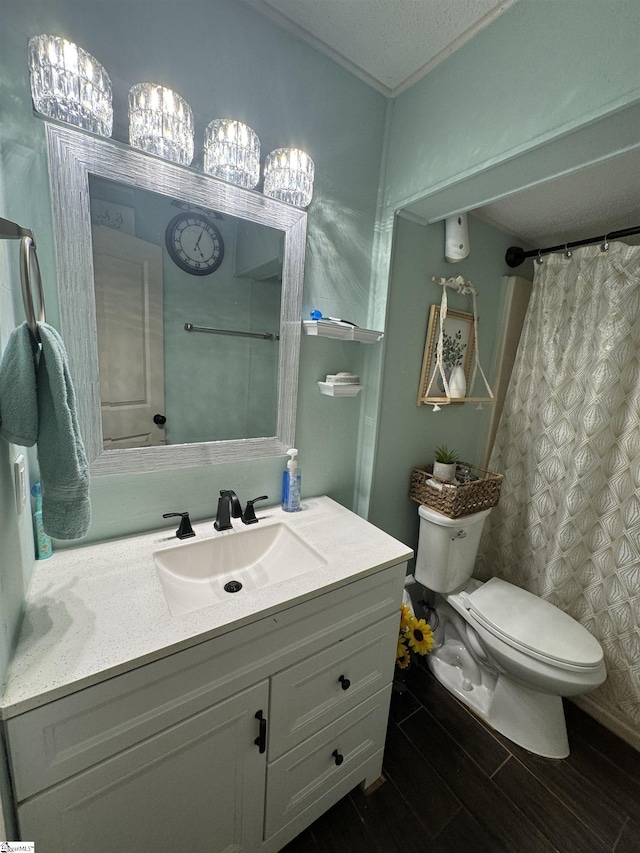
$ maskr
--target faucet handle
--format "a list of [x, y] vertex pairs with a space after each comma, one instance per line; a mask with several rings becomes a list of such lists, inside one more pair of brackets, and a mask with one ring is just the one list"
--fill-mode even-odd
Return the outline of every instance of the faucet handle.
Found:
[[163, 514], [163, 518], [180, 517], [181, 521], [178, 529], [176, 533], [177, 538], [182, 539], [193, 537], [196, 535], [192, 528], [188, 512], [174, 512]]
[[254, 506], [255, 502], [269, 499], [267, 495], [264, 495], [247, 501], [246, 507], [244, 512], [242, 515], [242, 522], [245, 524], [250, 524], [257, 523], [258, 520], [255, 514]]

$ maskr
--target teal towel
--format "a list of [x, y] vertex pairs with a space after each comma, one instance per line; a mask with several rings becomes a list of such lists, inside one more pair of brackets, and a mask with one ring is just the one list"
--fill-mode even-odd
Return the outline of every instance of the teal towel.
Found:
[[68, 367], [66, 351], [62, 340], [54, 328], [45, 323], [38, 325], [42, 348], [36, 371], [36, 381], [38, 412], [38, 455], [43, 493], [43, 527], [49, 536], [59, 539], [78, 539], [86, 535], [91, 519], [91, 509], [89, 497], [89, 468], [77, 421], [75, 395]]
[[0, 435], [9, 442], [28, 447], [33, 446], [37, 440], [38, 432], [38, 413], [36, 387], [36, 354], [39, 348], [29, 329], [26, 321], [11, 333], [0, 363]]
[[38, 324], [42, 351], [24, 323], [11, 334], [0, 363], [0, 437], [22, 446], [32, 446], [36, 441], [43, 493], [42, 508], [44, 530], [51, 537], [64, 540], [81, 538], [86, 535], [91, 519], [88, 464], [77, 422], [75, 394], [69, 372], [65, 347], [57, 331], [46, 323]]

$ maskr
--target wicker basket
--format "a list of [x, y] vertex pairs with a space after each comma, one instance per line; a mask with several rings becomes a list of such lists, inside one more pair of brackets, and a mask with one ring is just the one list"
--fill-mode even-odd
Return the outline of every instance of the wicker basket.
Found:
[[469, 468], [474, 479], [464, 483], [449, 483], [433, 475], [431, 465], [413, 468], [409, 495], [411, 499], [432, 509], [450, 518], [459, 518], [495, 506], [498, 502], [503, 478], [502, 474], [495, 474], [464, 462], [459, 462], [458, 466]]

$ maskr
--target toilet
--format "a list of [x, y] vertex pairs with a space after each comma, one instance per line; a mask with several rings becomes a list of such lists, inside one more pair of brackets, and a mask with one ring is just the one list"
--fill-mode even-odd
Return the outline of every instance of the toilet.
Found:
[[564, 758], [570, 755], [562, 698], [586, 693], [604, 682], [606, 673], [601, 645], [582, 625], [552, 604], [499, 578], [479, 582], [472, 575], [483, 526], [490, 509], [457, 519], [451, 519], [421, 504], [418, 509], [420, 521], [419, 541], [414, 576], [418, 583], [435, 593], [434, 648], [426, 661], [437, 680], [495, 729], [517, 744], [534, 753], [551, 758]]

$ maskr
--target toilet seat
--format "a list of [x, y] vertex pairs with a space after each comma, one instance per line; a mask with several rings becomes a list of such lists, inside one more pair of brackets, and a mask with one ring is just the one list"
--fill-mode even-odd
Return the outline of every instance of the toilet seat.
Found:
[[498, 578], [492, 578], [472, 592], [464, 595], [464, 606], [471, 617], [494, 636], [534, 658], [570, 669], [592, 669], [602, 665], [603, 656], [600, 644], [584, 627], [571, 617], [550, 603], [524, 590]]

